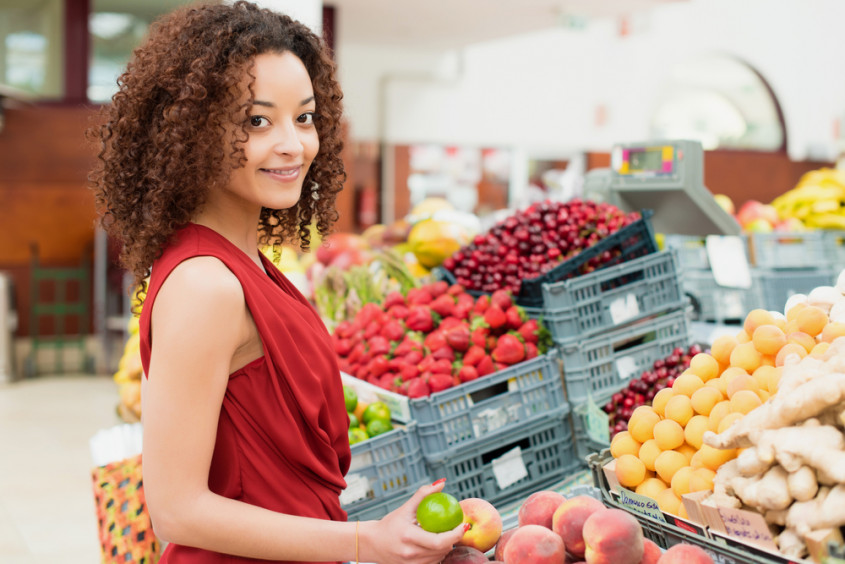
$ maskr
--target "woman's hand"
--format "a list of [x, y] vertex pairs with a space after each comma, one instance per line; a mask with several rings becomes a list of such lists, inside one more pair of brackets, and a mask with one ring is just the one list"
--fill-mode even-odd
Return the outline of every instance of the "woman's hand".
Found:
[[360, 524], [360, 561], [365, 562], [374, 562], [380, 564], [438, 564], [462, 537], [466, 529], [463, 522], [452, 530], [438, 534], [425, 531], [416, 523], [416, 511], [423, 498], [429, 494], [441, 491], [444, 487], [445, 479], [428, 486], [420, 487], [408, 501], [379, 521], [371, 521]]

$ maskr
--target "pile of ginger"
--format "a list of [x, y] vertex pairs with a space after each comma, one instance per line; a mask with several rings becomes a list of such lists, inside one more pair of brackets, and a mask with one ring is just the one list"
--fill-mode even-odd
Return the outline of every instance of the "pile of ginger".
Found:
[[845, 521], [845, 337], [838, 337], [820, 357], [791, 355], [785, 362], [776, 393], [767, 401], [742, 417], [721, 433], [705, 432], [703, 442], [717, 449], [741, 449], [738, 456], [719, 467], [714, 480], [714, 492], [706, 504], [755, 509], [764, 516], [773, 533], [780, 552], [789, 558], [802, 558], [808, 554], [807, 544], [814, 540], [838, 538]]

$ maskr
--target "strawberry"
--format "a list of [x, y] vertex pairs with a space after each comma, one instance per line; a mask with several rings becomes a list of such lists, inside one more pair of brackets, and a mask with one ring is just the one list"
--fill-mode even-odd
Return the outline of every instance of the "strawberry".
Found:
[[533, 359], [539, 355], [538, 347], [534, 343], [528, 342], [525, 344], [526, 350], [526, 360]]
[[462, 324], [461, 320], [455, 317], [450, 316], [443, 319], [438, 326], [439, 330], [446, 332], [453, 327]]
[[476, 366], [479, 377], [485, 376], [493, 373], [496, 371], [495, 366], [491, 357], [485, 354]]
[[439, 359], [434, 361], [433, 365], [431, 367], [431, 372], [434, 373], [448, 374], [451, 375], [452, 371], [452, 361], [445, 359]]
[[381, 324], [374, 320], [367, 324], [363, 335], [365, 339], [369, 339], [374, 336], [379, 334], [381, 328]]
[[486, 340], [489, 333], [489, 329], [485, 327], [481, 327], [474, 329], [471, 333], [471, 343], [474, 345], [484, 349], [486, 348]]
[[522, 338], [527, 343], [538, 343], [540, 328], [536, 319], [529, 319], [517, 329]]
[[423, 355], [422, 351], [416, 349], [411, 351], [404, 355], [403, 359], [409, 364], [416, 365], [423, 359]]
[[397, 357], [402, 357], [406, 355], [414, 349], [414, 341], [410, 340], [406, 335], [401, 342], [393, 349], [392, 354]]
[[509, 365], [515, 364], [525, 359], [526, 352], [524, 345], [515, 335], [508, 333], [500, 337], [492, 354], [494, 361]]
[[395, 358], [395, 357], [388, 360], [388, 370], [394, 373], [398, 373], [405, 364], [404, 360], [400, 358]]
[[435, 312], [442, 317], [447, 317], [453, 315], [454, 308], [456, 303], [454, 298], [446, 294], [442, 294], [431, 302], [429, 306]]
[[388, 372], [389, 367], [387, 358], [380, 355], [373, 358], [368, 367], [370, 374], [376, 376], [380, 376]]
[[473, 345], [466, 352], [463, 357], [463, 361], [464, 365], [476, 366], [485, 354], [484, 348]]
[[512, 299], [509, 290], [500, 289], [495, 291], [491, 296], [491, 304], [497, 305], [501, 309], [505, 311], [512, 306]]
[[453, 387], [454, 383], [451, 374], [435, 373], [428, 378], [428, 384], [432, 393], [436, 393], [447, 389]]
[[343, 357], [349, 355], [352, 349], [352, 345], [349, 339], [344, 338], [334, 339], [334, 346], [335, 352], [338, 356]]
[[447, 293], [449, 289], [449, 284], [444, 281], [437, 281], [425, 287], [434, 299]]
[[472, 304], [457, 304], [453, 311], [453, 316], [460, 320], [468, 320], [470, 313], [472, 309]]
[[416, 306], [411, 309], [405, 321], [407, 328], [413, 331], [419, 331], [423, 333], [429, 333], [434, 327], [434, 321], [432, 317], [432, 313], [430, 309], [424, 306]]
[[437, 360], [443, 359], [447, 360], [451, 362], [455, 360], [455, 352], [450, 346], [445, 346], [433, 352], [431, 356]]
[[406, 381], [417, 377], [420, 373], [420, 372], [416, 365], [403, 360], [403, 364], [400, 369], [399, 372], [402, 378]]
[[373, 355], [385, 355], [389, 353], [391, 348], [390, 342], [385, 338], [379, 335], [375, 335], [368, 340], [369, 352]]
[[390, 341], [400, 341], [404, 338], [405, 331], [401, 323], [396, 320], [390, 320], [382, 326], [382, 328], [379, 334]]
[[408, 291], [406, 299], [409, 306], [414, 305], [426, 305], [431, 303], [433, 299], [430, 293], [426, 290], [422, 288], [412, 288]]
[[449, 346], [456, 351], [463, 352], [469, 348], [470, 342], [470, 332], [469, 327], [465, 324], [460, 323], [446, 330], [445, 335], [446, 341]]
[[398, 304], [394, 305], [387, 310], [387, 314], [388, 316], [398, 320], [401, 319], [405, 319], [409, 313], [409, 309], [404, 305]]
[[362, 327], [366, 327], [370, 322], [375, 321], [377, 322], [382, 316], [383, 312], [379, 305], [370, 302], [363, 305], [356, 315], [356, 320], [359, 321]]
[[488, 307], [484, 313], [484, 320], [492, 330], [495, 330], [504, 327], [507, 321], [504, 311], [497, 305], [493, 304]]
[[366, 346], [364, 342], [360, 342], [354, 346], [352, 350], [349, 354], [348, 359], [350, 363], [354, 363], [358, 362], [366, 350]]
[[400, 292], [395, 290], [388, 293], [382, 305], [383, 310], [388, 310], [392, 307], [396, 305], [406, 306], [405, 298]]
[[452, 285], [448, 287], [447, 292], [448, 294], [453, 295], [458, 295], [465, 292], [465, 288], [463, 285], [457, 284], [452, 284]]
[[417, 377], [405, 382], [407, 384], [406, 395], [410, 398], [426, 397], [430, 395], [431, 391], [427, 382], [419, 377]]
[[446, 339], [444, 332], [438, 329], [428, 334], [425, 338], [423, 344], [429, 351], [434, 352], [448, 345]]
[[465, 292], [462, 292], [456, 296], [456, 306], [464, 306], [469, 305], [471, 309], [475, 304], [475, 298], [471, 295]]
[[509, 329], [518, 329], [522, 326], [524, 321], [523, 314], [522, 310], [517, 306], [512, 306], [505, 310], [506, 320], [507, 325]]
[[433, 366], [436, 361], [437, 360], [430, 356], [426, 356], [418, 363], [418, 369], [421, 373], [426, 372], [430, 372]]
[[378, 377], [378, 381], [377, 385], [382, 388], [388, 390], [392, 390], [393, 388], [395, 376], [390, 373], [386, 373]]
[[458, 371], [458, 377], [461, 382], [468, 382], [477, 379], [479, 376], [478, 372], [474, 366], [465, 365]]
[[353, 324], [347, 320], [339, 322], [335, 329], [335, 335], [341, 338], [347, 338], [351, 336], [354, 331]]
[[490, 305], [490, 300], [489, 296], [485, 294], [479, 297], [476, 301], [471, 312], [482, 317]]

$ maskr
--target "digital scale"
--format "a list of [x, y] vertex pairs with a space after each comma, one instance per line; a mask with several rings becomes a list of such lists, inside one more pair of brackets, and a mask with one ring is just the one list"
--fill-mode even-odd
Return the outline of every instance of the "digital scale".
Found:
[[717, 204], [709, 190], [703, 185], [703, 150], [700, 142], [688, 140], [675, 140], [630, 144], [621, 144], [614, 146], [611, 152], [611, 167], [590, 172], [585, 180], [584, 198], [607, 201], [627, 211], [653, 210], [651, 221], [656, 232], [686, 235], [739, 235], [740, 227], [736, 220]]

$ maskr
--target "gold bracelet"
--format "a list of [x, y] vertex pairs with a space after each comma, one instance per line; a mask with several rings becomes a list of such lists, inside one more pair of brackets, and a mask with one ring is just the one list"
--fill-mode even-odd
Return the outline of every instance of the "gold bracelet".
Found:
[[360, 564], [359, 561], [359, 552], [358, 533], [359, 529], [360, 521], [356, 521], [355, 545], [355, 556], [356, 564]]

